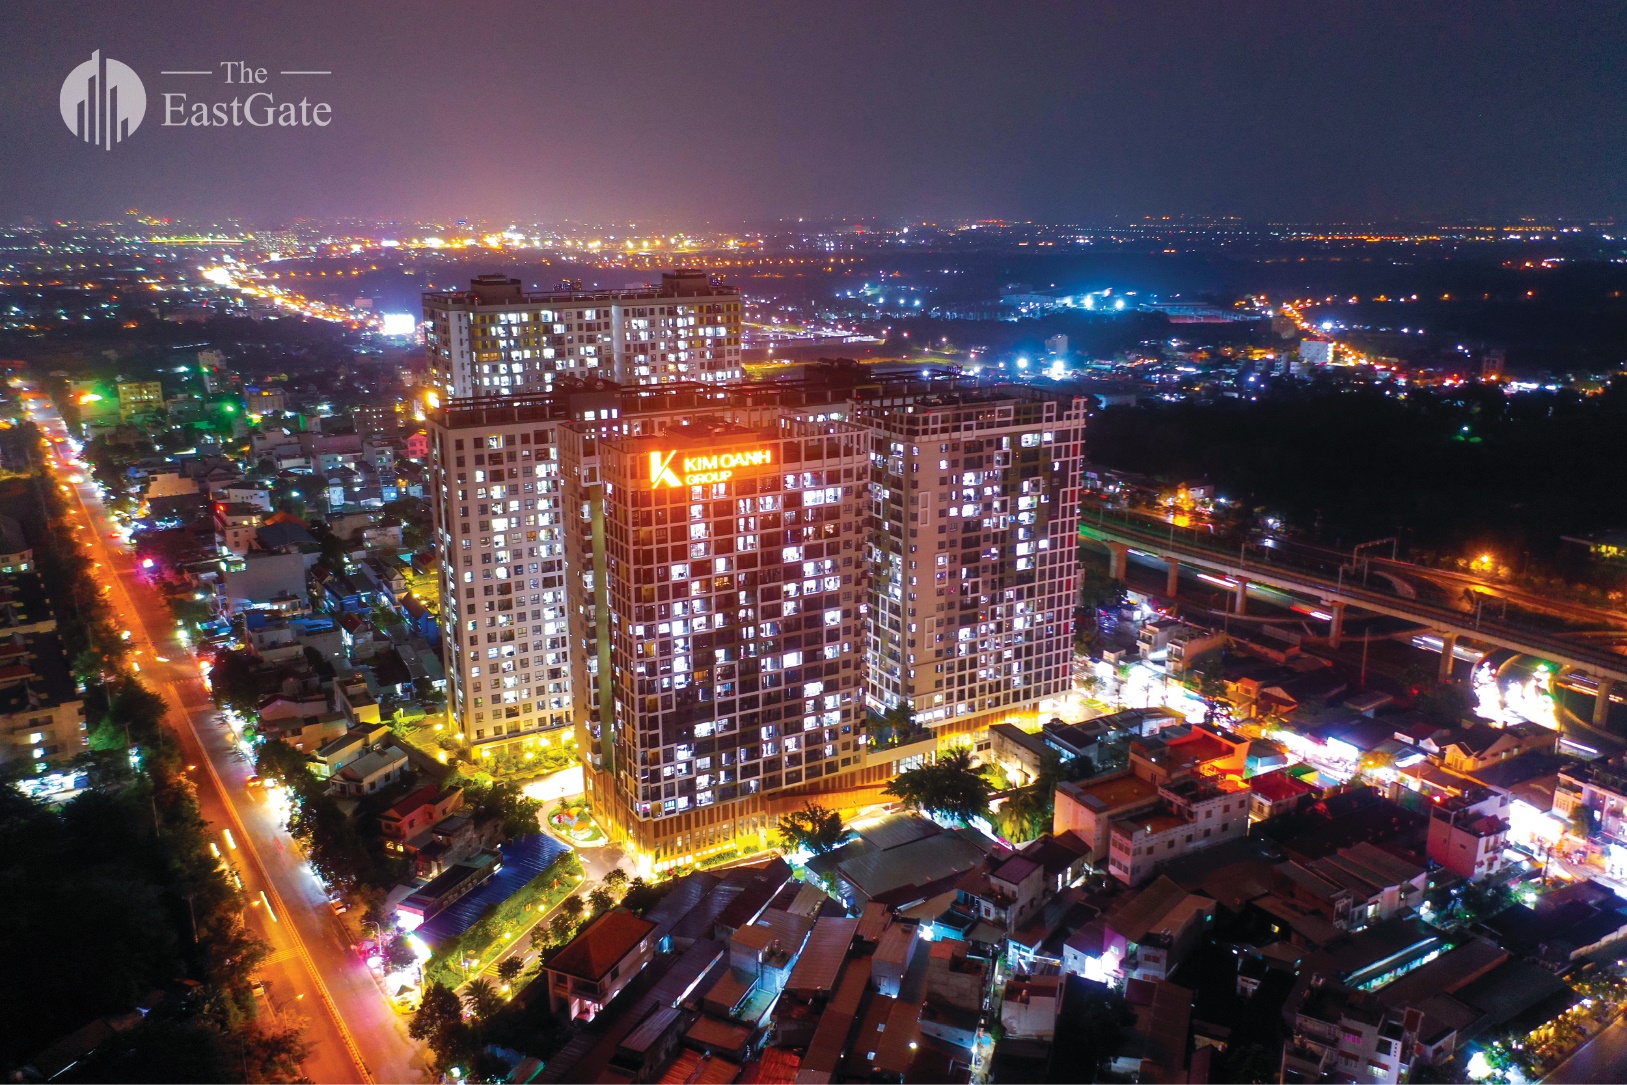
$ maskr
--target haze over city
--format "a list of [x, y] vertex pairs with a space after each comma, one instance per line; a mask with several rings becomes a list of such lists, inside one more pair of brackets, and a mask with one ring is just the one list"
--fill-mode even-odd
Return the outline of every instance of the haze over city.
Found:
[[[1211, 214], [1281, 222], [1610, 215], [1622, 208], [1627, 27], [1615, 5], [1432, 5], [911, 3], [482, 5], [478, 15], [432, 3], [197, 4], [139, 5], [12, 4], [0, 57], [0, 137], [12, 151], [0, 166], [0, 216], [104, 218], [133, 205], [171, 216], [266, 222], [300, 216], [608, 222], [658, 220], [663, 228], [815, 216], [897, 219], [1012, 218], [1075, 222], [1113, 216]], [[270, 69], [331, 70], [332, 76], [280, 79], [272, 89], [331, 101], [334, 123], [318, 130], [157, 130], [161, 91], [230, 99], [218, 79], [155, 76], [159, 70], [210, 70], [235, 59]], [[113, 156], [89, 156], [59, 138], [55, 91], [63, 75], [98, 47], [141, 70], [152, 95], [148, 129]]]

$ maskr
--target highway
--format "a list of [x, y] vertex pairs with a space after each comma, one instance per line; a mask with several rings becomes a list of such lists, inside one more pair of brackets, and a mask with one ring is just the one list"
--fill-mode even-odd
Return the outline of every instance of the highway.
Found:
[[[224, 855], [241, 873], [245, 914], [251, 929], [271, 947], [257, 977], [266, 981], [269, 1001], [280, 1016], [304, 1021], [310, 1052], [302, 1068], [312, 1082], [416, 1082], [429, 1080], [425, 1051], [406, 1035], [407, 1018], [394, 1010], [351, 944], [314, 876], [296, 852], [262, 791], [246, 785], [253, 768], [236, 748], [207, 693], [195, 662], [181, 643], [166, 603], [138, 574], [129, 555], [113, 541], [112, 524], [95, 484], [88, 481], [66, 487], [71, 514], [105, 584], [112, 613], [131, 631], [130, 641], [142, 679], [170, 705], [170, 719], [191, 765], [201, 811]], [[33, 418], [53, 445], [69, 434], [49, 401], [34, 400]], [[60, 485], [71, 471], [57, 470]], [[53, 470], [66, 465], [52, 456]]]
[[[1201, 537], [1190, 531], [1161, 525], [1115, 512], [1110, 519], [1102, 509], [1091, 509], [1080, 521], [1081, 538], [1098, 543], [1128, 546], [1160, 558], [1167, 556], [1230, 578], [1256, 582], [1314, 598], [1400, 619], [1565, 665], [1593, 677], [1627, 682], [1627, 657], [1598, 644], [1579, 643], [1550, 628], [1533, 628], [1531, 624], [1506, 620], [1489, 612], [1475, 614], [1458, 603], [1407, 597], [1362, 586], [1351, 577], [1308, 571], [1280, 559], [1262, 560], [1217, 539]], [[1386, 569], [1393, 573], [1401, 563], [1386, 562]]]

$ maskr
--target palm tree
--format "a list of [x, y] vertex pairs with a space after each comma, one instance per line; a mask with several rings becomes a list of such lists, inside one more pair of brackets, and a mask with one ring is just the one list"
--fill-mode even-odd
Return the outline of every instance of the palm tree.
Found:
[[524, 962], [520, 956], [510, 956], [499, 962], [496, 970], [499, 980], [505, 985], [511, 985], [524, 969]]
[[482, 976], [467, 983], [463, 997], [465, 1003], [477, 1017], [484, 1021], [501, 1008], [502, 1000], [493, 984]]

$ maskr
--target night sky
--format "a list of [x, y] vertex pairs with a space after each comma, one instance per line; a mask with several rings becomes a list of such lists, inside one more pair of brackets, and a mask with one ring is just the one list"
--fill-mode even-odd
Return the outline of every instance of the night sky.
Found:
[[[1627, 214], [1627, 9], [1618, 3], [1031, 3], [861, 2], [612, 4], [361, 2], [6, 2], [0, 11], [0, 219], [112, 216], [124, 210], [267, 223], [301, 215], [668, 224], [761, 222], [784, 217], [877, 216], [887, 221], [999, 217], [1068, 221], [1186, 213], [1297, 221], [1609, 216]], [[66, 74], [98, 48], [138, 71], [150, 100], [140, 131], [110, 152], [78, 144], [58, 116], [58, 91]], [[220, 102], [258, 90], [332, 104], [328, 128], [164, 128], [163, 92]], [[226, 87], [215, 65], [239, 59], [273, 71], [265, 88]], [[160, 69], [207, 69], [213, 77], [159, 76]], [[332, 76], [276, 76], [279, 69], [332, 70]]]

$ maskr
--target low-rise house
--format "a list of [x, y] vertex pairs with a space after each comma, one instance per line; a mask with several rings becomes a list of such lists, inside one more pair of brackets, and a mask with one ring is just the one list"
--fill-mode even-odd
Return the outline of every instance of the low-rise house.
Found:
[[270, 720], [261, 719], [260, 732], [269, 740], [274, 739], [279, 740], [306, 754], [313, 754], [345, 734], [349, 722], [341, 715], [332, 711], [313, 716], [292, 716]]
[[1170, 982], [1131, 979], [1125, 984], [1125, 999], [1134, 1015], [1134, 1022], [1110, 1065], [1117, 1074], [1130, 1075], [1143, 1082], [1172, 1082], [1188, 1080], [1189, 1055], [1193, 991]]
[[1428, 837], [1428, 852], [1431, 859], [1452, 872], [1470, 881], [1479, 881], [1498, 874], [1506, 864], [1504, 855], [1510, 823], [1509, 814], [1512, 800], [1508, 794], [1475, 786], [1463, 794], [1449, 797], [1435, 804], [1431, 810]]
[[431, 783], [414, 790], [379, 815], [379, 829], [387, 851], [401, 855], [415, 855], [422, 845], [431, 841], [430, 832], [440, 823], [463, 808], [463, 790], [455, 787], [443, 793], [438, 783]]
[[1320, 794], [1319, 789], [1285, 770], [1277, 770], [1250, 777], [1247, 782], [1251, 793], [1250, 821], [1258, 822], [1296, 811], [1314, 801]]
[[1022, 787], [1032, 783], [1040, 774], [1048, 748], [1041, 734], [1027, 732], [1010, 723], [1000, 723], [989, 726], [990, 748], [984, 759], [999, 766], [1012, 787]]
[[1442, 758], [1447, 768], [1457, 772], [1471, 772], [1527, 752], [1552, 752], [1556, 746], [1559, 732], [1536, 723], [1522, 723], [1500, 728], [1481, 723], [1476, 723], [1453, 732], [1442, 748]]
[[1112, 820], [1152, 810], [1158, 803], [1158, 787], [1127, 768], [1083, 781], [1059, 783], [1055, 793], [1053, 813], [1053, 833], [1058, 836], [1072, 831], [1089, 846], [1094, 860], [1099, 863], [1107, 857]]
[[987, 986], [989, 966], [985, 959], [969, 955], [961, 944], [945, 941], [930, 943], [919, 1028], [922, 1034], [968, 1050], [974, 1046], [979, 1031]]
[[1015, 977], [1005, 983], [1000, 1006], [1000, 1021], [1007, 1037], [1051, 1040], [1055, 1030], [1062, 977], [1055, 974], [1047, 975]]
[[222, 551], [242, 557], [248, 553], [253, 544], [255, 534], [263, 522], [266, 512], [257, 506], [237, 502], [217, 501], [213, 505], [217, 542]]
[[976, 918], [999, 927], [1009, 933], [1026, 923], [1042, 906], [1046, 897], [1043, 866], [1021, 855], [1013, 855], [981, 869], [968, 872], [957, 885], [957, 905]]
[[15, 634], [0, 644], [0, 734], [6, 739], [0, 746], [0, 762], [39, 766], [67, 761], [87, 750], [88, 736], [84, 705], [76, 687], [58, 639], [54, 632], [28, 635]]
[[1534, 905], [1516, 903], [1485, 922], [1501, 943], [1511, 950], [1536, 959], [1549, 968], [1562, 969], [1584, 956], [1627, 938], [1627, 901], [1596, 882], [1586, 881], [1572, 884], [1540, 896]]
[[1427, 869], [1364, 841], [1319, 859], [1281, 863], [1276, 870], [1282, 895], [1315, 910], [1342, 929], [1354, 931], [1411, 911], [1421, 905], [1428, 882]]
[[1210, 898], [1188, 892], [1168, 878], [1161, 876], [1140, 892], [1128, 896], [1103, 918], [1104, 933], [1101, 970], [1132, 978], [1160, 980], [1171, 974], [1206, 934], [1214, 915], [1215, 902]]
[[592, 920], [544, 966], [552, 1012], [565, 1014], [573, 1020], [591, 1020], [648, 964], [655, 952], [653, 934], [656, 925], [618, 906]]
[[0, 573], [8, 574], [29, 572], [34, 569], [32, 549], [26, 540], [21, 524], [16, 518], [6, 515], [0, 515]]
[[1411, 1063], [1411, 1050], [1416, 1041], [1417, 1015], [1394, 1015], [1374, 994], [1327, 981], [1310, 986], [1291, 1017], [1292, 1037], [1282, 1048], [1281, 1081], [1347, 1080], [1399, 1085]]
[[1247, 835], [1250, 799], [1247, 786], [1235, 778], [1202, 779], [1189, 777], [1158, 787], [1159, 804], [1152, 809], [1113, 820], [1109, 836], [1109, 871], [1116, 879], [1130, 886], [1142, 884], [1152, 875], [1158, 863]]
[[1627, 842], [1627, 755], [1564, 767], [1559, 773], [1558, 785], [1554, 795], [1553, 811], [1569, 819], [1578, 806], [1586, 807], [1596, 820], [1596, 830], [1608, 840]]
[[365, 754], [338, 771], [331, 779], [330, 789], [340, 794], [355, 797], [372, 794], [395, 783], [407, 769], [409, 760], [405, 752], [392, 745]]

